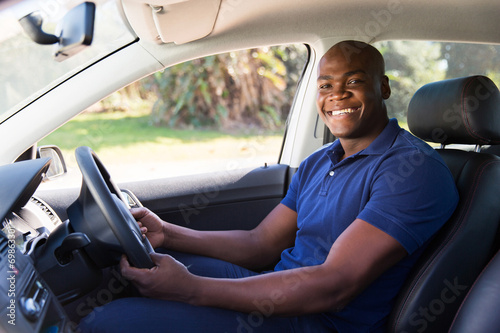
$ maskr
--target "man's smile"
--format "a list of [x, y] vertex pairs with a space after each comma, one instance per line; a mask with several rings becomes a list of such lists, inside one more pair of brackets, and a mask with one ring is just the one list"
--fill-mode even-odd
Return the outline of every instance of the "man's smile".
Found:
[[350, 107], [351, 108], [346, 108], [338, 110], [325, 111], [324, 113], [329, 116], [337, 116], [349, 114], [353, 113], [360, 110], [362, 108], [358, 107], [354, 108]]

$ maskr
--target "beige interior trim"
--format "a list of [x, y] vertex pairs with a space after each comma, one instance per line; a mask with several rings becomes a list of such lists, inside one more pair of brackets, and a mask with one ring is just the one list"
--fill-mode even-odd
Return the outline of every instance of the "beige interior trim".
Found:
[[128, 19], [139, 37], [158, 43], [169, 43], [182, 44], [203, 38], [212, 32], [220, 9], [221, 0], [123, 0], [123, 7]]

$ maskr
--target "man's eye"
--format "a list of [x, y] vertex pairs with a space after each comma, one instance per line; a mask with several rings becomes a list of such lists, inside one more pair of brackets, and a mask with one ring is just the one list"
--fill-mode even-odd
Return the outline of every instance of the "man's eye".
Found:
[[319, 87], [321, 89], [327, 89], [331, 87], [331, 85], [329, 84], [320, 84]]
[[358, 79], [352, 79], [348, 81], [348, 84], [357, 84], [362, 82], [362, 80]]

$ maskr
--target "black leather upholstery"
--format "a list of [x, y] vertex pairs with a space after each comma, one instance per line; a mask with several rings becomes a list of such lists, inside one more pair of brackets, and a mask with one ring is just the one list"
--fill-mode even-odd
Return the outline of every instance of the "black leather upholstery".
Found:
[[500, 331], [500, 253], [499, 251], [482, 273], [473, 286], [462, 305], [453, 323], [450, 333], [467, 333], [471, 332], [492, 333], [496, 333]]
[[[438, 149], [440, 154], [449, 167], [455, 179], [460, 197], [458, 207], [450, 219], [433, 239], [411, 273], [401, 291], [389, 320], [388, 332], [447, 332], [460, 305], [476, 278], [487, 263], [496, 249], [500, 217], [500, 157], [490, 154], [452, 149]], [[486, 91], [478, 86], [484, 82], [489, 86], [491, 81], [484, 77], [472, 77], [438, 82], [424, 86], [416, 93], [409, 106], [408, 119], [410, 129], [427, 141], [446, 143], [465, 143], [476, 144], [500, 142], [500, 105], [492, 102], [500, 102], [498, 88], [489, 88], [474, 111], [461, 109], [461, 116], [453, 121], [448, 121], [448, 110], [455, 110], [456, 105], [467, 105], [470, 98], [470, 91]]]
[[500, 156], [500, 145], [493, 145], [491, 146], [487, 146], [482, 148], [481, 151], [484, 152]]
[[452, 143], [459, 144], [500, 144], [500, 133], [498, 125], [500, 124], [500, 92], [493, 82], [489, 78], [482, 76], [473, 76], [469, 77], [453, 79], [427, 84], [417, 91], [409, 104], [408, 117], [409, 130], [418, 137], [426, 141], [448, 144]]

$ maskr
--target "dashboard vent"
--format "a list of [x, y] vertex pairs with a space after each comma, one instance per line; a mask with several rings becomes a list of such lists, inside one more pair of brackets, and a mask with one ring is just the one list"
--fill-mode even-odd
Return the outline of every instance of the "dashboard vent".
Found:
[[54, 225], [55, 226], [60, 225], [61, 221], [57, 214], [42, 200], [36, 197], [31, 197], [30, 201], [38, 206], [50, 219]]

